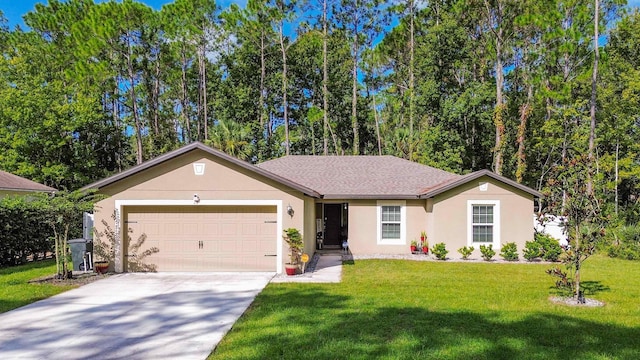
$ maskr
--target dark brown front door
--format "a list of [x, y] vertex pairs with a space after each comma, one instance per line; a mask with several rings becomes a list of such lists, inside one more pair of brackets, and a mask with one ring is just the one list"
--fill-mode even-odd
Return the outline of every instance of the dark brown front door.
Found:
[[342, 242], [341, 231], [341, 204], [324, 204], [325, 230], [324, 245], [334, 245], [341, 246]]

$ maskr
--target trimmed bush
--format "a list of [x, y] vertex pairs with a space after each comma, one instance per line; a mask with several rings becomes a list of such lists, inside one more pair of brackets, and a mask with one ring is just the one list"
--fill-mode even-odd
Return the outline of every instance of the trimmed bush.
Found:
[[45, 220], [48, 214], [44, 211], [42, 211], [39, 203], [24, 196], [11, 196], [0, 199], [0, 266], [10, 266], [22, 264], [26, 262], [28, 258], [36, 260], [47, 252], [53, 252], [53, 233], [51, 228], [46, 224]]
[[525, 247], [523, 250], [523, 257], [528, 261], [532, 261], [541, 256], [541, 250], [539, 242], [534, 241], [528, 241], [525, 243]]
[[538, 258], [540, 258], [546, 261], [557, 262], [562, 252], [562, 248], [560, 245], [558, 240], [546, 234], [540, 233], [536, 233], [533, 241], [528, 241], [525, 243], [525, 247], [523, 251], [523, 255], [528, 261], [532, 261]]
[[474, 248], [473, 246], [469, 247], [465, 246], [457, 250], [462, 255], [462, 259], [465, 260], [467, 260], [474, 250]]
[[517, 246], [515, 242], [511, 242], [509, 243], [503, 244], [501, 249], [500, 256], [504, 258], [507, 261], [517, 261], [518, 257]]
[[432, 252], [436, 257], [437, 259], [441, 260], [445, 260], [447, 255], [449, 251], [445, 249], [447, 248], [446, 247], [444, 243], [437, 243], [439, 244], [435, 244], [432, 250]]
[[480, 250], [482, 254], [483, 259], [486, 261], [491, 261], [492, 259], [495, 255], [495, 250], [492, 249], [492, 244], [488, 244], [490, 245], [480, 245]]
[[620, 226], [611, 231], [607, 231], [607, 235], [605, 249], [609, 257], [620, 258], [630, 260], [640, 260], [640, 226], [636, 225], [631, 225], [629, 226]]
[[561, 254], [562, 253], [562, 249], [557, 239], [545, 234], [536, 233], [534, 239], [534, 240], [540, 244], [541, 256], [543, 260], [552, 262], [556, 262]]

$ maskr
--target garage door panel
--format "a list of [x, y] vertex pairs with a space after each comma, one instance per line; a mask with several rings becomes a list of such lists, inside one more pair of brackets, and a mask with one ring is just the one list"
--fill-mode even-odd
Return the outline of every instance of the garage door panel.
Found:
[[156, 265], [157, 271], [276, 271], [276, 257], [267, 255], [275, 255], [277, 241], [276, 226], [276, 206], [137, 206], [126, 209], [127, 221], [135, 226], [135, 232], [147, 234], [147, 239], [138, 253], [152, 247], [157, 247], [160, 251], [146, 258], [146, 263]]

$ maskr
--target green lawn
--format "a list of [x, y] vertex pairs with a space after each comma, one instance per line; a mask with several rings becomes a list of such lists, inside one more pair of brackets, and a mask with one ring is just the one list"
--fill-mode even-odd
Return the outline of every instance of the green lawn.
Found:
[[47, 260], [14, 267], [0, 269], [0, 313], [8, 311], [28, 304], [49, 297], [76, 287], [72, 285], [31, 284], [27, 281], [56, 273], [55, 260]]
[[210, 359], [461, 359], [640, 359], [640, 263], [597, 256], [585, 262], [583, 278], [593, 293], [586, 296], [606, 302], [602, 308], [575, 308], [551, 303], [548, 298], [555, 294], [552, 286], [555, 280], [543, 272], [551, 266], [542, 264], [423, 262], [384, 260], [358, 260], [343, 267], [343, 283], [337, 284], [269, 284], [211, 355]]

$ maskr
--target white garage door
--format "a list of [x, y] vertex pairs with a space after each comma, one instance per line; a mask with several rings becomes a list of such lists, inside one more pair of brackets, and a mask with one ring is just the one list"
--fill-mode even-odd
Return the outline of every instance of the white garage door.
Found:
[[[147, 266], [151, 266], [157, 271], [276, 271], [276, 230], [276, 206], [133, 206], [125, 209], [125, 226], [130, 229], [130, 239], [125, 254], [125, 258], [135, 262], [145, 250], [155, 247], [158, 251], [140, 260]], [[139, 250], [134, 250], [138, 241], [142, 235], [144, 240]], [[129, 263], [125, 271], [135, 271], [135, 267]]]

